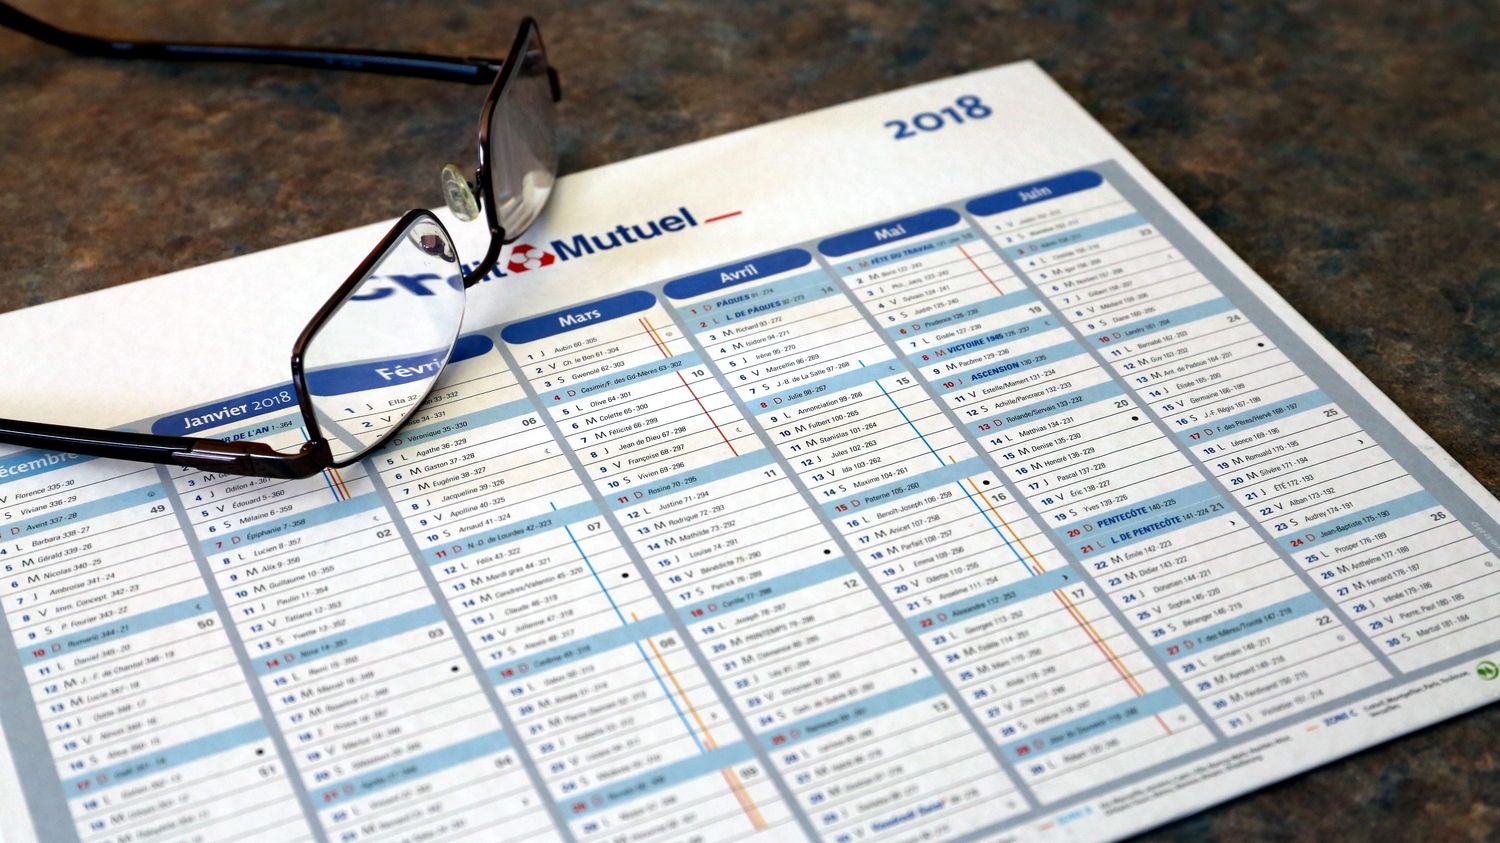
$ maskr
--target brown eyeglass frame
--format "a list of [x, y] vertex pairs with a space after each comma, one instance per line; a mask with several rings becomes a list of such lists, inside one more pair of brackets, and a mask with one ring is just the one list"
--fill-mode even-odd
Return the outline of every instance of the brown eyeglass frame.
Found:
[[[405, 76], [490, 85], [481, 114], [475, 182], [469, 186], [484, 212], [491, 236], [487, 252], [473, 270], [462, 277], [465, 291], [495, 268], [501, 248], [523, 232], [508, 238], [499, 218], [490, 171], [489, 127], [495, 109], [534, 43], [547, 72], [553, 104], [562, 99], [558, 74], [547, 61], [539, 27], [532, 18], [524, 17], [505, 60], [358, 49], [140, 41], [108, 39], [61, 29], [0, 2], [0, 26], [84, 56], [182, 61], [203, 60], [276, 64]], [[263, 443], [158, 435], [0, 419], [0, 443], [90, 456], [188, 467], [221, 473], [276, 478], [306, 478], [337, 465], [326, 437], [312, 438], [294, 452], [280, 452]], [[307, 345], [411, 225], [420, 220], [436, 224], [451, 244], [452, 239], [439, 220], [425, 209], [408, 210], [310, 320], [294, 344], [291, 359], [292, 379], [308, 434], [319, 433], [303, 365]], [[365, 451], [377, 450], [400, 430], [397, 425]]]

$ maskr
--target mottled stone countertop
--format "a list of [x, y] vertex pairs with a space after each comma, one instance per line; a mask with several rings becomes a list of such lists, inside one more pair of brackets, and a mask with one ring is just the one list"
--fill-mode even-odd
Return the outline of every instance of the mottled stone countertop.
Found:
[[[121, 36], [358, 46], [483, 55], [503, 54], [520, 13], [538, 16], [566, 88], [561, 111], [563, 171], [576, 171], [862, 96], [1018, 59], [1034, 58], [1358, 366], [1490, 489], [1500, 488], [1500, 10], [1496, 2], [1331, 2], [1124, 4], [867, 0], [845, 3], [542, 2], [416, 0], [224, 3], [201, 0], [148, 4], [13, 0], [56, 23]], [[427, 81], [233, 65], [134, 64], [81, 59], [0, 31], [0, 312], [384, 219], [409, 206], [439, 204], [435, 175], [443, 163], [470, 161], [480, 88]], [[1152, 833], [1149, 839], [1278, 838], [1486, 839], [1500, 835], [1500, 708], [1492, 706], [1275, 785]]]

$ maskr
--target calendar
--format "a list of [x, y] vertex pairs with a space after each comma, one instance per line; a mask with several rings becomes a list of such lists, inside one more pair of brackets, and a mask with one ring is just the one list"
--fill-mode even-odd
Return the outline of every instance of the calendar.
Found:
[[[779, 840], [829, 841], [1102, 840], [1137, 832], [1500, 697], [1500, 506], [1034, 65], [1018, 63], [905, 89], [561, 179], [547, 214], [473, 291], [468, 319], [441, 382], [396, 437], [365, 461], [306, 480], [271, 480], [0, 447], [0, 831], [7, 840]], [[3, 415], [296, 447], [307, 435], [280, 348], [360, 255], [379, 225], [0, 316], [11, 365]], [[243, 314], [233, 325], [192, 326], [196, 301]], [[480, 255], [486, 235], [448, 218], [463, 255]], [[102, 360], [85, 352], [102, 332], [130, 352]], [[423, 285], [391, 277], [378, 295], [422, 296]], [[382, 410], [354, 403], [351, 423]]]

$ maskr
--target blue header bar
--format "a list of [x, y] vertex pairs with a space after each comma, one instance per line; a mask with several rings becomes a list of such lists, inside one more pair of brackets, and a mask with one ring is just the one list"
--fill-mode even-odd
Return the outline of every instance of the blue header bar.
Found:
[[[153, 434], [175, 436], [191, 435], [273, 413], [300, 410], [295, 390], [289, 382], [254, 392], [159, 418], [150, 426]], [[342, 368], [309, 374], [310, 386], [317, 395], [341, 394], [388, 383], [348, 388], [342, 379], [350, 377]], [[453, 363], [482, 356], [494, 349], [493, 340], [481, 334], [461, 336], [456, 342], [447, 362]], [[374, 378], [375, 366], [384, 364], [367, 363], [346, 368], [351, 371], [359, 370]], [[323, 378], [333, 378], [338, 384], [332, 384]], [[391, 365], [410, 361], [392, 360]]]
[[153, 434], [174, 436], [193, 435], [207, 429], [217, 428], [266, 414], [298, 409], [298, 402], [295, 390], [290, 382], [160, 418], [150, 427]]
[[937, 209], [832, 237], [822, 241], [819, 245], [819, 252], [830, 257], [837, 257], [877, 247], [889, 243], [933, 232], [957, 224], [960, 220], [959, 213], [949, 209]]
[[664, 291], [670, 298], [679, 300], [693, 298], [732, 286], [744, 283], [763, 280], [774, 275], [803, 267], [812, 262], [811, 254], [801, 249], [791, 249], [758, 257], [739, 263], [726, 265], [671, 281], [664, 286]]
[[489, 337], [482, 334], [470, 334], [459, 338], [456, 342], [450, 355], [449, 363], [455, 363], [479, 357], [494, 349], [494, 343]]
[[0, 459], [0, 483], [24, 476], [33, 476], [67, 466], [86, 462], [90, 459], [77, 454], [58, 452], [24, 450], [15, 455]]
[[308, 388], [313, 395], [330, 396], [373, 390], [401, 383], [432, 379], [448, 364], [481, 356], [494, 348], [493, 341], [482, 335], [475, 334], [459, 338], [451, 349], [435, 349], [404, 357], [356, 363], [307, 373]]
[[508, 325], [500, 333], [506, 343], [517, 344], [533, 342], [593, 324], [647, 310], [655, 305], [656, 299], [653, 294], [643, 291], [632, 291]]
[[373, 390], [409, 382], [421, 382], [434, 379], [446, 364], [447, 349], [436, 349], [410, 356], [369, 361], [306, 372], [309, 391], [316, 396], [333, 396]]
[[966, 206], [969, 213], [981, 216], [987, 216], [1015, 209], [1027, 205], [1098, 187], [1104, 182], [1101, 175], [1093, 171], [1082, 170], [999, 192], [971, 200]]

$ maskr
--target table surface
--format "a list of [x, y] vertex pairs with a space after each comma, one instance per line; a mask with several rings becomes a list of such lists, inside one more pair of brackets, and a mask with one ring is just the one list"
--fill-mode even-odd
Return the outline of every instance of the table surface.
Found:
[[[152, 4], [16, 1], [55, 23], [119, 37], [356, 46], [502, 56], [521, 12], [540, 19], [566, 91], [561, 107], [562, 170], [573, 172], [891, 89], [1019, 59], [1034, 58], [1401, 407], [1490, 489], [1500, 488], [1500, 113], [1500, 7], [1488, 2], [1130, 4], [1116, 8], [1073, 2], [690, 3], [447, 3], [428, 0]], [[223, 64], [132, 63], [85, 59], [0, 31], [0, 312], [393, 217], [406, 207], [441, 204], [436, 173], [447, 162], [471, 162], [482, 88], [421, 80]], [[1491, 706], [1246, 796], [1148, 834], [1153, 841], [1263, 836], [1306, 841], [1379, 832], [1390, 839], [1484, 839], [1500, 834], [1500, 761], [1489, 739], [1500, 729], [1500, 707]]]

